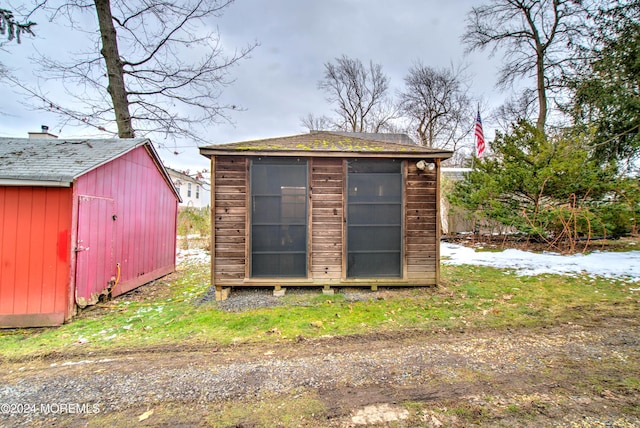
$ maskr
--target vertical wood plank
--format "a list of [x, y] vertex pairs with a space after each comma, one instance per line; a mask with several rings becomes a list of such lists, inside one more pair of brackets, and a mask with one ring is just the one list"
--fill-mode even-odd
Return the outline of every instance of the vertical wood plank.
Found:
[[3, 205], [0, 206], [1, 222], [0, 257], [1, 268], [0, 273], [0, 313], [10, 314], [14, 314], [14, 302], [16, 298], [16, 267], [18, 230], [17, 227], [19, 211], [18, 208], [19, 193], [16, 188], [3, 187], [0, 191], [2, 194]]
[[245, 241], [244, 250], [245, 254], [244, 259], [244, 278], [250, 278], [251, 256], [251, 239], [250, 239], [252, 215], [251, 194], [250, 160], [247, 156], [243, 158], [244, 164], [245, 196]]
[[440, 159], [435, 159], [436, 171], [435, 170], [436, 182], [436, 215], [436, 224], [435, 237], [436, 235], [435, 244], [435, 280], [436, 284], [440, 284], [440, 250], [441, 228], [441, 176]]
[[[44, 243], [45, 234], [45, 230], [51, 228], [58, 231], [58, 220], [57, 216], [52, 217], [50, 221], [46, 215], [47, 197], [47, 192], [46, 188], [33, 188], [33, 195], [30, 219], [28, 224], [24, 225], [25, 229], [29, 228], [29, 242], [32, 243], [30, 250], [29, 270], [28, 293], [27, 313], [37, 313], [41, 311], [43, 299], [43, 287], [44, 273], [46, 269], [44, 262], [44, 253], [45, 245], [37, 245], [38, 240]], [[47, 220], [51, 222], [51, 225], [46, 225]]]
[[211, 239], [210, 243], [211, 255], [210, 269], [211, 281], [211, 285], [216, 287], [217, 290], [215, 271], [216, 273], [216, 217], [215, 213], [216, 207], [216, 191], [217, 187], [216, 168], [216, 156], [211, 156], [211, 188], [210, 197]]
[[29, 277], [31, 253], [30, 243], [31, 239], [31, 229], [30, 225], [33, 213], [33, 187], [25, 187], [20, 189], [18, 201], [18, 213], [16, 229], [18, 233], [15, 249], [15, 254], [16, 258], [15, 263], [16, 268], [15, 275], [16, 292], [13, 310], [17, 313], [28, 313], [29, 299]]

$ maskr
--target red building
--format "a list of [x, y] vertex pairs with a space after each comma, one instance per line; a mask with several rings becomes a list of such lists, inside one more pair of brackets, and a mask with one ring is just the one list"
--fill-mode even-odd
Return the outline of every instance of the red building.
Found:
[[[70, 319], [78, 308], [93, 304], [104, 294], [119, 295], [175, 270], [176, 219], [179, 196], [149, 139], [110, 139], [106, 140], [38, 138], [20, 139], [0, 138], [0, 327], [22, 327], [58, 325]], [[37, 136], [51, 136], [45, 133]]]

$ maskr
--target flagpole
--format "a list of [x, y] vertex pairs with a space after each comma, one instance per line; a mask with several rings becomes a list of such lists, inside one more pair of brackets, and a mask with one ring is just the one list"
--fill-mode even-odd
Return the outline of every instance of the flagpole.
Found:
[[[474, 121], [473, 134], [473, 146], [472, 157], [471, 168], [473, 171], [475, 160], [475, 159], [477, 152], [477, 140], [475, 136], [475, 123]], [[477, 110], [479, 113], [479, 101], [477, 104]]]
[[479, 102], [478, 107], [474, 130], [475, 144], [474, 144], [477, 157], [480, 159], [482, 155], [485, 150], [485, 143], [483, 130], [481, 118], [479, 110]]
[[[477, 137], [475, 131], [475, 126], [474, 128], [474, 148], [476, 153], [476, 157], [478, 154]], [[479, 117], [479, 100], [477, 103], [477, 117]]]

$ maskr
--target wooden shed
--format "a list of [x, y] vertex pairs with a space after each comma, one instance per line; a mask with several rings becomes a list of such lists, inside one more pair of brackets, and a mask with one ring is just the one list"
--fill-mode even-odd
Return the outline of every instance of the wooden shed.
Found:
[[151, 142], [146, 139], [24, 139], [0, 138], [0, 327], [21, 327], [58, 325], [70, 319], [76, 312], [76, 308], [93, 304], [104, 294], [118, 295], [165, 275], [175, 270], [177, 194]]
[[225, 287], [256, 286], [321, 286], [327, 288], [334, 286], [423, 286], [436, 284], [439, 279], [439, 171], [441, 161], [450, 157], [452, 152], [415, 145], [405, 134], [356, 134], [313, 131], [308, 134], [202, 147], [199, 153], [211, 159], [212, 194], [212, 282], [220, 292]]

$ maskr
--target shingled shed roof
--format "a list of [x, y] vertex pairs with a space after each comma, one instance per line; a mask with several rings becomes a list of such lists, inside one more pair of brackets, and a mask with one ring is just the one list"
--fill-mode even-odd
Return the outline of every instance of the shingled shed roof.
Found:
[[165, 179], [170, 183], [170, 179], [150, 141], [146, 138], [128, 139], [45, 139], [23, 138], [0, 138], [0, 184], [9, 185], [35, 185], [68, 186], [77, 178], [100, 166], [109, 162], [141, 146], [147, 146]]
[[[434, 158], [446, 159], [452, 156], [452, 151], [422, 147], [416, 144], [398, 143], [386, 141], [385, 134], [375, 134], [332, 132], [326, 131], [313, 131], [309, 133], [291, 136], [241, 142], [200, 147], [200, 154], [209, 157], [217, 155], [236, 155], [241, 154], [248, 155], [307, 156], [375, 157]], [[411, 141], [407, 136], [403, 141]], [[398, 134], [393, 134], [395, 140]]]
[[[401, 133], [369, 133], [359, 132], [357, 133], [353, 132], [331, 131], [332, 133], [347, 136], [351, 136], [359, 138], [367, 139], [371, 139], [388, 142], [394, 143], [407, 144], [415, 145], [416, 144], [407, 134]], [[313, 132], [323, 132], [321, 131], [310, 131]]]

